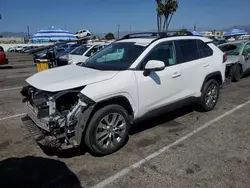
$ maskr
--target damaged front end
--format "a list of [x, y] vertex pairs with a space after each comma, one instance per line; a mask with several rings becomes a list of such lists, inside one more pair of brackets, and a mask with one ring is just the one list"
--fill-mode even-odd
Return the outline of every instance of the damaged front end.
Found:
[[35, 88], [31, 86], [24, 86], [20, 93], [24, 96], [23, 102], [27, 104], [26, 105], [27, 116], [23, 118], [23, 122], [33, 135], [36, 141], [40, 144], [44, 146], [54, 147], [60, 149], [64, 149], [80, 146], [83, 131], [87, 122], [87, 120], [91, 112], [94, 101], [85, 96], [80, 92], [84, 87], [75, 89], [57, 92], [52, 92], [42, 91]]

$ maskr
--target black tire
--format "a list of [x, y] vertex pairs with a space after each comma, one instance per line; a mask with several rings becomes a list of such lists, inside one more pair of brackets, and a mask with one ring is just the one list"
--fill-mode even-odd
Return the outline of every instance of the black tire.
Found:
[[237, 82], [240, 81], [241, 77], [242, 79], [242, 69], [240, 65], [238, 64], [233, 65], [230, 69], [230, 74], [233, 82]]
[[[126, 142], [128, 137], [131, 125], [130, 122], [129, 116], [126, 110], [122, 107], [118, 105], [109, 105], [102, 108], [101, 108], [95, 112], [88, 125], [85, 134], [84, 142], [87, 147], [89, 148], [91, 153], [98, 156], [104, 156], [115, 152], [121, 148]], [[98, 126], [101, 121], [104, 121], [103, 118], [109, 116], [107, 115], [114, 114], [115, 113], [120, 115], [124, 118], [125, 126], [124, 135], [120, 140], [119, 142], [114, 144], [113, 147], [112, 147], [105, 148], [99, 145], [97, 139], [97, 131], [100, 130], [99, 126]], [[109, 137], [105, 139], [110, 141]], [[106, 136], [103, 136], [99, 138], [103, 138]], [[114, 141], [114, 137], [112, 137], [113, 139]], [[107, 145], [108, 141], [106, 141]], [[102, 130], [105, 131], [105, 129]], [[118, 136], [118, 134], [115, 135]], [[103, 143], [105, 143], [104, 140]], [[109, 134], [111, 133], [106, 133]]]
[[[202, 89], [201, 96], [198, 101], [198, 105], [200, 110], [204, 112], [206, 112], [210, 111], [216, 106], [219, 96], [220, 87], [217, 81], [213, 79], [209, 80], [208, 80], [204, 85]], [[209, 93], [212, 87], [213, 88], [215, 89], [215, 94], [214, 94], [211, 96], [209, 96]], [[211, 101], [211, 103], [207, 102], [210, 101]]]

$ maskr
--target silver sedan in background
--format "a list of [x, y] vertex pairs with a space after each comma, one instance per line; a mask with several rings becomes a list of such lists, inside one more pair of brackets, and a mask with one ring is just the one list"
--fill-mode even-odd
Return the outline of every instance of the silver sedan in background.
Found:
[[227, 56], [226, 67], [226, 76], [231, 78], [233, 82], [234, 81], [239, 81], [242, 77], [244, 75], [250, 70], [250, 41], [248, 40], [238, 40], [240, 41], [235, 41], [222, 44], [218, 46], [226, 55]]

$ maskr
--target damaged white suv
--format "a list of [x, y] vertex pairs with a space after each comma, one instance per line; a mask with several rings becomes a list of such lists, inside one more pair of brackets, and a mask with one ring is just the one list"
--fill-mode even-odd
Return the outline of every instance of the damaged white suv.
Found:
[[48, 70], [35, 74], [27, 79], [28, 86], [24, 87], [21, 92], [27, 107], [27, 117], [23, 118], [24, 123], [32, 133], [38, 143], [50, 147], [64, 149], [78, 146], [83, 143], [96, 155], [106, 155], [117, 151], [125, 142], [129, 134], [131, 125], [136, 121], [145, 117], [159, 114], [188, 103], [198, 104], [205, 111], [211, 111], [215, 106], [219, 96], [219, 90], [225, 79], [225, 66], [222, 52], [207, 38], [192, 36], [168, 36], [163, 33], [137, 33], [128, 35], [98, 52], [81, 65], [70, 65]]

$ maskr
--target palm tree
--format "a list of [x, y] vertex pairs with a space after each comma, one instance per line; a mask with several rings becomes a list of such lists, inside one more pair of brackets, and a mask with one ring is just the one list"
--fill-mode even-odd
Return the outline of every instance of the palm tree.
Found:
[[162, 29], [162, 22], [163, 12], [158, 6], [157, 11], [157, 25], [158, 31], [159, 33]]
[[157, 6], [156, 10], [157, 12], [157, 24], [158, 32], [161, 32], [162, 30], [162, 18], [164, 14], [165, 10], [164, 4], [163, 4], [162, 0], [156, 0]]
[[[162, 32], [167, 32], [169, 26], [171, 22], [172, 18], [174, 14], [178, 8], [178, 1], [176, 0], [165, 0], [165, 3], [162, 2], [162, 0], [156, 0], [157, 6], [157, 20], [158, 32], [164, 31]], [[162, 16], [164, 16], [164, 22], [162, 26], [162, 23]]]

